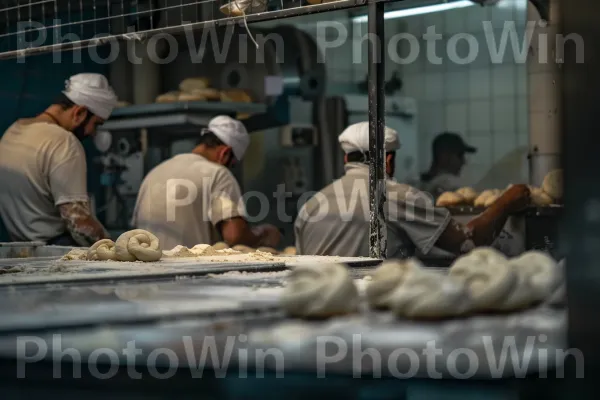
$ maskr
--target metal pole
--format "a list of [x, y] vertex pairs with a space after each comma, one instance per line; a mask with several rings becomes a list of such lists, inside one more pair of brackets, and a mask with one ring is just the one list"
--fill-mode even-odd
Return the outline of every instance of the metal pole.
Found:
[[383, 91], [385, 67], [382, 49], [382, 42], [384, 38], [384, 2], [373, 2], [368, 5], [368, 39], [369, 48], [368, 59], [369, 67], [368, 71], [369, 121], [369, 152], [370, 214], [370, 229], [369, 244], [371, 257], [381, 259], [385, 258], [387, 249], [386, 226], [384, 211], [386, 201], [384, 135], [385, 124], [384, 113], [384, 95]]

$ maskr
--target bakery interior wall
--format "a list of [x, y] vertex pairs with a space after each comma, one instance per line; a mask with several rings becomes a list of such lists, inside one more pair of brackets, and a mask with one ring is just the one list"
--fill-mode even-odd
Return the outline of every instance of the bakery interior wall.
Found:
[[[528, 129], [527, 64], [515, 62], [510, 46], [502, 58], [492, 63], [486, 38], [492, 37], [484, 29], [483, 21], [489, 21], [494, 30], [493, 34], [498, 44], [505, 24], [514, 22], [520, 43], [525, 33], [527, 0], [501, 0], [496, 6], [490, 7], [473, 6], [449, 11], [405, 18], [408, 32], [417, 35], [424, 35], [428, 26], [435, 26], [437, 32], [443, 35], [436, 49], [443, 63], [439, 65], [427, 61], [423, 50], [416, 62], [404, 66], [403, 77], [406, 95], [417, 99], [419, 107], [420, 163], [422, 170], [428, 168], [431, 158], [430, 145], [436, 134], [445, 130], [455, 131], [463, 135], [468, 142], [478, 148], [477, 154], [469, 156], [463, 174], [464, 182], [479, 189], [492, 188], [502, 188], [511, 183], [528, 181], [527, 151], [528, 147]], [[475, 37], [479, 46], [479, 53], [472, 63], [461, 65], [450, 62], [446, 54], [446, 44], [451, 35], [467, 33]], [[462, 40], [457, 49], [458, 54], [464, 57], [467, 53]]]

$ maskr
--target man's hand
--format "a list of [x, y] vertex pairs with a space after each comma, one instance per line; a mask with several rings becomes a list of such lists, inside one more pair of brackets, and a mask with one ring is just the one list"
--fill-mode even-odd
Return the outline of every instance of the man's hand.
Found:
[[518, 185], [513, 185], [500, 197], [502, 206], [505, 207], [508, 212], [512, 213], [517, 212], [528, 206], [530, 203], [530, 190], [527, 185], [521, 184], [516, 184]]
[[279, 243], [281, 239], [281, 234], [278, 228], [272, 225], [268, 224], [264, 224], [251, 228], [254, 234], [260, 237], [260, 246], [270, 247], [275, 248]]

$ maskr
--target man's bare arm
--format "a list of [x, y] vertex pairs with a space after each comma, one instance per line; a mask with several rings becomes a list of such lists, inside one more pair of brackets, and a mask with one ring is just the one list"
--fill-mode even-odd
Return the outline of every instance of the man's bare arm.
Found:
[[453, 220], [451, 220], [447, 227], [438, 240], [437, 245], [444, 250], [457, 254], [465, 253], [471, 250], [476, 246], [487, 246], [491, 245], [503, 228], [510, 214], [519, 210], [526, 206], [529, 202], [529, 189], [524, 185], [515, 185], [502, 196], [479, 216], [471, 221], [467, 225], [463, 225]]
[[106, 238], [110, 238], [110, 236], [99, 221], [92, 215], [88, 202], [74, 202], [58, 205], [61, 217], [65, 223], [69, 232], [75, 241], [82, 247], [89, 247], [97, 241]]

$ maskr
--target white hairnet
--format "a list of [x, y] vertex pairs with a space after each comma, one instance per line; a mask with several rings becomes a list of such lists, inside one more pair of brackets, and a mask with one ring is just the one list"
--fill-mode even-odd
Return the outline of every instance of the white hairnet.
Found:
[[208, 123], [208, 130], [215, 134], [221, 141], [231, 147], [236, 158], [241, 161], [249, 145], [250, 139], [247, 131], [244, 125], [239, 121], [227, 116], [216, 116]]
[[113, 110], [117, 104], [117, 98], [107, 79], [103, 75], [94, 73], [82, 73], [73, 76], [66, 81], [66, 86], [63, 92], [67, 97], [77, 105], [85, 107], [97, 116], [105, 120], [109, 118]]
[[[369, 153], [369, 122], [361, 122], [349, 126], [341, 133], [338, 139], [342, 148], [346, 154], [356, 152]], [[394, 151], [400, 148], [400, 145], [397, 132], [393, 129], [386, 126], [385, 128], [384, 135], [385, 151], [388, 152]]]

